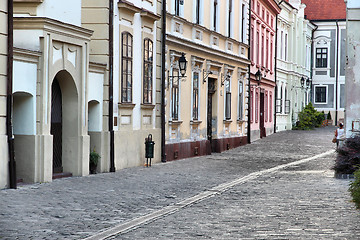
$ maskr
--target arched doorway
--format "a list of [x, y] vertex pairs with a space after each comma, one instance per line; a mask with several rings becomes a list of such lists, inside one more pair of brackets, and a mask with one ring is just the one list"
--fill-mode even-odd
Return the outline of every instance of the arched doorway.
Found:
[[62, 176], [69, 176], [70, 174], [81, 175], [81, 160], [78, 155], [79, 151], [79, 137], [80, 133], [79, 131], [81, 114], [78, 103], [79, 102], [77, 89], [73, 78], [68, 71], [63, 70], [58, 72], [54, 78], [52, 83], [51, 98], [51, 122], [50, 131], [53, 136], [53, 174], [62, 173]]
[[63, 171], [62, 160], [62, 94], [60, 86], [57, 78], [55, 77], [52, 84], [52, 91], [51, 114], [51, 127], [50, 132], [52, 136], [53, 134], [53, 173], [62, 173]]

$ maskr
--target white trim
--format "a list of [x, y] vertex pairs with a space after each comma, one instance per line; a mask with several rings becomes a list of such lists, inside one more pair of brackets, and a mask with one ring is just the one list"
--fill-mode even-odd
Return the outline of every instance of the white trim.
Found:
[[[314, 104], [321, 104], [325, 105], [328, 104], [328, 85], [315, 85], [314, 88], [314, 97], [313, 95], [314, 99]], [[326, 89], [326, 102], [316, 102], [316, 88], [317, 88], [320, 87], [325, 87]]]

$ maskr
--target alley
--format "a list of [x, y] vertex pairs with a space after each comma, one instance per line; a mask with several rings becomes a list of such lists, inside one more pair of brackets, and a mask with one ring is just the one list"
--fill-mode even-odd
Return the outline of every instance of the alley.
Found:
[[351, 202], [347, 189], [350, 180], [336, 180], [331, 169], [335, 155], [331, 138], [334, 128], [329, 127], [308, 131], [288, 131], [274, 134], [251, 144], [222, 153], [154, 165], [150, 168], [141, 167], [124, 169], [112, 174], [99, 174], [86, 177], [60, 179], [47, 183], [21, 186], [18, 190], [6, 189], [0, 191], [0, 239], [100, 239], [104, 237], [111, 239], [360, 239], [360, 230], [357, 225], [359, 214]]

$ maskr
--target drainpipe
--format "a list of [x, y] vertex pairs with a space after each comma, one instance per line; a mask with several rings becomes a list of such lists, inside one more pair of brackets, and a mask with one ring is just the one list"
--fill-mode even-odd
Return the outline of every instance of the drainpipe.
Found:
[[[274, 109], [275, 107], [274, 116], [274, 133], [276, 133], [276, 107], [277, 89], [277, 47], [278, 49], [277, 43], [277, 39], [278, 21], [278, 15], [276, 15], [275, 33], [275, 61], [274, 68], [275, 66], [274, 72], [275, 84], [274, 99]], [[282, 1], [278, 4], [280, 5], [283, 1]], [[285, 100], [286, 102], [286, 99]]]
[[161, 77], [161, 160], [162, 162], [166, 162], [165, 141], [165, 89], [165, 80], [166, 82], [165, 75], [165, 67], [166, 61], [165, 57], [166, 45], [166, 0], [162, 0], [162, 36], [161, 43], [162, 47], [161, 64], [161, 72], [162, 70]]
[[109, 121], [110, 143], [110, 172], [115, 172], [114, 149], [114, 139], [113, 120], [113, 31], [114, 23], [113, 25], [114, 5], [114, 0], [109, 0]]
[[[315, 27], [312, 31], [312, 35], [311, 40], [312, 38], [311, 47], [311, 55], [310, 53], [311, 58], [310, 61], [311, 59], [310, 66], [311, 64], [310, 69], [310, 79], [313, 80], [313, 66], [314, 56], [313, 52], [314, 48], [314, 34], [318, 27], [314, 23]], [[311, 80], [310, 91], [310, 98], [309, 96], [311, 103], [313, 99], [311, 98], [313, 97], [312, 90], [312, 86], [313, 84]]]
[[[247, 142], [250, 143], [251, 143], [251, 122], [250, 118], [252, 109], [251, 108], [251, 80], [250, 63], [248, 66], [248, 74], [249, 72], [248, 81], [248, 118], [247, 137]], [[249, 32], [248, 37], [249, 35], [248, 42], [248, 58], [251, 62], [250, 56], [251, 58], [251, 54], [250, 54], [252, 49], [251, 48], [251, 6], [252, 0], [249, 0], [249, 23], [248, 30]]]
[[17, 188], [16, 175], [16, 164], [15, 159], [14, 142], [12, 122], [12, 112], [13, 98], [12, 94], [13, 88], [12, 89], [13, 81], [13, 0], [8, 0], [8, 40], [7, 69], [7, 99], [6, 122], [6, 129], [8, 142], [9, 162], [9, 182], [10, 188], [15, 189]]
[[335, 126], [337, 125], [338, 119], [338, 93], [339, 73], [338, 69], [339, 67], [339, 47], [338, 49], [339, 43], [339, 29], [338, 20], [336, 20], [337, 31], [336, 42], [336, 68], [335, 72], [336, 76], [336, 86], [335, 105]]

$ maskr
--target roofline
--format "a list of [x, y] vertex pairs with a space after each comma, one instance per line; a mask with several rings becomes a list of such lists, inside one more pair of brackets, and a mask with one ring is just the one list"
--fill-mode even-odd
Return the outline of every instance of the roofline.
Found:
[[307, 19], [310, 20], [312, 22], [332, 22], [345, 21], [346, 23], [346, 19], [317, 19], [319, 20], [315, 19]]

